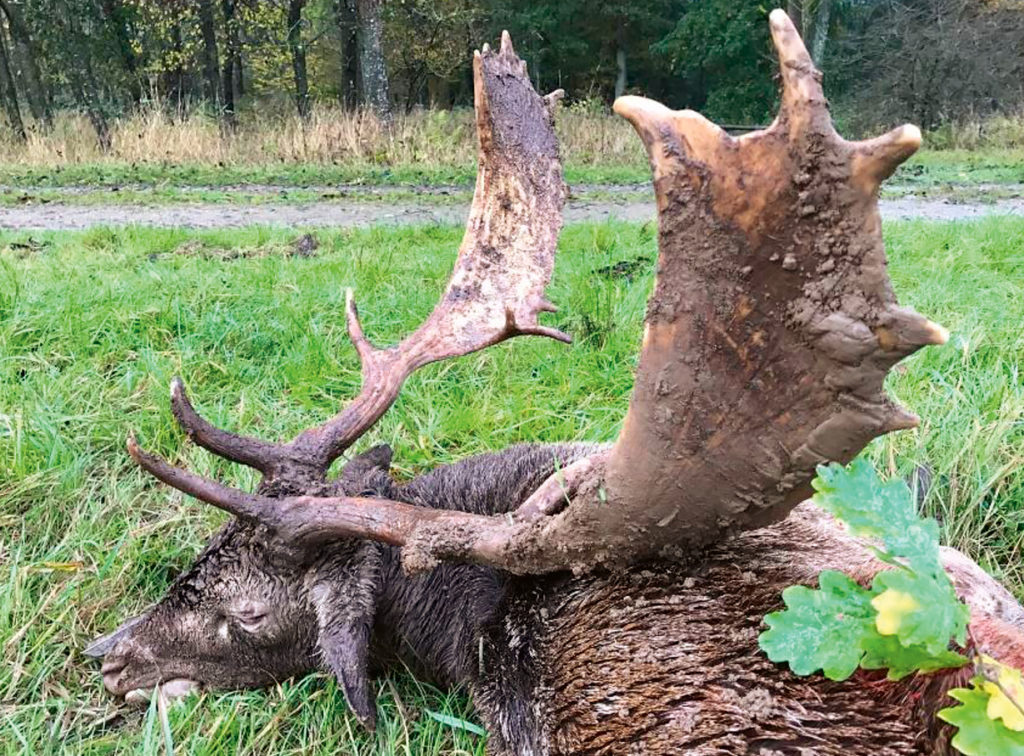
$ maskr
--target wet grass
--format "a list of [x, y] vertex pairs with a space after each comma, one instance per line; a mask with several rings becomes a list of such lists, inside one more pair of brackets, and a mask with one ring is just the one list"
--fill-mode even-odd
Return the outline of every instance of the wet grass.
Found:
[[[0, 184], [9, 193], [36, 193], [48, 189], [78, 187], [107, 190], [170, 192], [187, 188], [214, 190], [248, 184], [278, 186], [288, 189], [344, 185], [404, 187], [410, 189], [437, 186], [451, 186], [470, 191], [476, 174], [475, 156], [470, 152], [447, 161], [404, 159], [386, 164], [351, 158], [334, 162], [244, 162], [225, 164], [190, 161], [107, 161], [41, 165], [0, 162]], [[924, 150], [898, 169], [889, 183], [910, 188], [941, 191], [942, 187], [1024, 183], [1024, 149]], [[564, 150], [565, 178], [571, 184], [649, 184], [650, 174], [646, 158], [639, 152], [629, 149], [600, 158], [582, 151]], [[472, 145], [472, 134], [465, 134], [467, 144]]]
[[[461, 234], [456, 228], [315, 231], [320, 244], [313, 257], [291, 255], [295, 231], [256, 229], [204, 233], [153, 229], [101, 229], [72, 233], [0, 234], [0, 754], [163, 754], [167, 733], [180, 754], [246, 753], [481, 754], [482, 738], [429, 717], [427, 711], [473, 720], [464, 695], [437, 691], [399, 672], [379, 683], [377, 734], [361, 733], [332, 681], [319, 675], [264, 691], [204, 695], [168, 712], [123, 710], [104, 694], [96, 666], [78, 653], [88, 640], [160, 596], [176, 573], [188, 565], [222, 516], [141, 476], [123, 449], [129, 429], [172, 460], [238, 485], [251, 486], [252, 476], [185, 443], [166, 406], [168, 382], [182, 374], [201, 410], [217, 424], [276, 440], [322, 420], [357, 390], [358, 364], [342, 323], [343, 286], [355, 286], [366, 331], [379, 343], [395, 342], [429, 312], [443, 286]], [[928, 466], [934, 480], [924, 506], [942, 519], [946, 540], [965, 549], [1024, 597], [1024, 376], [1024, 220], [995, 219], [969, 224], [894, 223], [886, 226], [893, 276], [900, 299], [952, 329], [951, 342], [908, 359], [890, 378], [890, 391], [923, 418], [921, 428], [878, 440], [868, 452], [888, 475]], [[523, 338], [456, 361], [430, 366], [412, 377], [397, 404], [360, 444], [392, 443], [399, 474], [410, 475], [466, 455], [526, 440], [613, 439], [627, 403], [656, 242], [653, 225], [576, 225], [565, 229], [551, 297], [562, 309], [549, 321], [575, 335], [574, 346]]]

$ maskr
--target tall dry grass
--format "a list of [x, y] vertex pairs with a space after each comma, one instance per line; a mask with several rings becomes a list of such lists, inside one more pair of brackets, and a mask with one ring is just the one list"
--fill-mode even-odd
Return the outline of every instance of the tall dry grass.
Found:
[[[27, 143], [17, 142], [5, 133], [0, 139], [0, 163], [31, 166], [54, 166], [101, 163], [169, 163], [207, 165], [318, 163], [374, 163], [386, 165], [470, 165], [476, 160], [473, 115], [470, 110], [414, 112], [397, 116], [389, 133], [371, 113], [354, 113], [330, 106], [317, 106], [306, 123], [294, 115], [256, 111], [244, 113], [234, 134], [224, 135], [217, 120], [199, 111], [177, 115], [156, 107], [112, 121], [112, 149], [103, 153], [86, 117], [67, 111], [59, 114], [51, 131], [31, 131]], [[592, 107], [562, 108], [557, 119], [564, 157], [575, 165], [600, 165], [645, 164], [644, 153], [627, 123]]]
[[[103, 153], [88, 119], [74, 112], [60, 112], [51, 131], [31, 130], [26, 144], [13, 140], [7, 130], [0, 128], [0, 166], [43, 168], [103, 164], [226, 166], [351, 165], [375, 165], [392, 167], [471, 168], [475, 161], [475, 142], [472, 110], [422, 111], [398, 115], [390, 132], [370, 112], [354, 113], [327, 105], [318, 105], [305, 123], [290, 111], [251, 109], [240, 116], [237, 130], [225, 136], [218, 121], [200, 109], [177, 114], [156, 106], [112, 121], [112, 148]], [[627, 123], [596, 102], [583, 102], [560, 108], [556, 121], [565, 164], [576, 167], [647, 169], [644, 151]], [[1024, 113], [949, 124], [927, 134], [925, 142], [930, 150], [1021, 150], [1024, 146]]]
[[978, 150], [993, 149], [1024, 149], [1024, 113], [1010, 115], [1000, 115], [981, 118], [970, 118], [958, 123], [941, 126], [928, 134], [930, 146], [934, 149]]

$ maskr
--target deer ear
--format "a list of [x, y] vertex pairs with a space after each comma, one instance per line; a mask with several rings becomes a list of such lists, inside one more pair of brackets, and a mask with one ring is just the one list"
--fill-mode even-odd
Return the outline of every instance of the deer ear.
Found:
[[373, 493], [380, 495], [386, 492], [376, 490], [389, 483], [388, 472], [391, 464], [393, 452], [388, 444], [380, 444], [351, 458], [342, 469], [336, 483], [337, 494], [352, 496]]
[[318, 568], [311, 587], [311, 591], [319, 625], [318, 646], [326, 667], [333, 671], [351, 709], [364, 727], [372, 731], [375, 726], [375, 700], [371, 694], [369, 676], [369, 646], [378, 600], [383, 586], [382, 563], [382, 546], [373, 542], [361, 542], [343, 558], [325, 559]]
[[103, 658], [111, 651], [116, 644], [129, 635], [133, 628], [145, 619], [150, 614], [148, 610], [127, 620], [111, 632], [96, 638], [85, 647], [82, 652], [86, 656], [93, 658]]

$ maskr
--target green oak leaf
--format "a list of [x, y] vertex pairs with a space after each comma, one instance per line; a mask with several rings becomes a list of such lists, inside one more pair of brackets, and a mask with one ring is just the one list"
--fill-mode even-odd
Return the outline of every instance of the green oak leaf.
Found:
[[770, 628], [759, 636], [759, 646], [773, 662], [787, 662], [796, 675], [809, 675], [820, 669], [831, 680], [845, 680], [856, 670], [863, 653], [860, 642], [865, 633], [873, 631], [874, 610], [870, 603], [872, 594], [846, 575], [838, 571], [826, 570], [819, 575], [819, 591], [803, 586], [791, 586], [781, 593], [787, 610], [766, 615], [765, 622]]
[[874, 631], [865, 635], [860, 642], [865, 653], [859, 665], [865, 669], [888, 669], [888, 680], [898, 680], [916, 671], [927, 673], [943, 669], [956, 668], [969, 664], [969, 659], [954, 651], [944, 650], [939, 653], [935, 653], [921, 645], [903, 646], [895, 635], [883, 636]]
[[904, 646], [920, 645], [936, 656], [947, 652], [950, 640], [955, 638], [960, 645], [965, 645], [969, 610], [958, 598], [950, 580], [943, 570], [940, 574], [912, 572], [905, 569], [895, 569], [879, 573], [872, 583], [872, 593], [879, 595], [889, 589], [900, 591], [913, 597], [919, 607], [905, 614], [895, 635]]
[[976, 688], [957, 688], [949, 691], [948, 695], [961, 702], [962, 705], [941, 709], [936, 716], [959, 729], [952, 741], [952, 745], [966, 756], [1024, 756], [1024, 732], [1016, 732], [1003, 725], [1001, 721], [990, 719], [987, 714], [988, 694]]
[[931, 518], [921, 518], [916, 511], [911, 491], [903, 480], [895, 479], [883, 483], [869, 461], [859, 457], [846, 468], [836, 463], [816, 468], [818, 475], [812, 483], [816, 492], [813, 499], [816, 504], [844, 522], [854, 536], [877, 539], [882, 542], [889, 556], [905, 559], [913, 569], [924, 571], [941, 570], [939, 555], [939, 531], [937, 523]]

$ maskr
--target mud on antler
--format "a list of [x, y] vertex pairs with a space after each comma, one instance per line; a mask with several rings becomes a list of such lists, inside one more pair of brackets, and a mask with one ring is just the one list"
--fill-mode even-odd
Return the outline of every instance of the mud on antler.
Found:
[[[178, 379], [171, 384], [171, 402], [174, 416], [188, 435], [199, 445], [225, 458], [258, 469], [263, 475], [259, 488], [260, 498], [332, 492], [325, 476], [333, 461], [369, 429], [394, 402], [405, 379], [418, 368], [435, 361], [476, 351], [516, 335], [542, 335], [569, 342], [569, 336], [539, 324], [538, 313], [555, 309], [543, 296], [552, 271], [565, 191], [551, 113], [561, 90], [543, 99], [534, 92], [525, 73], [525, 65], [516, 55], [506, 32], [498, 52], [486, 46], [474, 58], [475, 100], [479, 148], [479, 166], [476, 188], [466, 230], [447, 289], [426, 322], [396, 347], [375, 348], [363, 333], [351, 290], [346, 293], [347, 330], [362, 363], [362, 388], [358, 396], [326, 424], [305, 431], [288, 443], [276, 444], [216, 429], [195, 411]], [[226, 493], [224, 487], [172, 467], [140, 449], [130, 439], [130, 451], [142, 466], [161, 480], [212, 503], [238, 502], [246, 496], [240, 492]]]
[[[426, 362], [478, 349], [517, 333], [560, 335], [536, 324], [536, 312], [549, 308], [541, 295], [550, 273], [561, 204], [560, 169], [549, 115], [504, 36], [501, 53], [485, 52], [474, 60], [480, 140], [480, 170], [470, 223], [448, 291], [423, 328], [392, 350], [375, 350], [366, 343], [350, 306], [349, 328], [364, 363], [364, 388], [358, 399], [336, 419], [275, 449], [212, 429], [196, 417], [179, 391], [176, 414], [199, 444], [265, 472], [261, 490], [253, 496], [192, 475], [132, 447], [136, 459], [158, 478], [234, 514], [258, 518], [286, 538], [368, 537], [403, 546], [406, 566], [422, 570], [441, 560], [475, 561], [522, 573], [626, 563], [654, 555], [684, 553], [734, 532], [781, 519], [807, 495], [817, 463], [850, 460], [875, 436], [917, 424], [914, 416], [887, 400], [882, 387], [888, 368], [923, 345], [944, 343], [945, 330], [897, 303], [888, 278], [877, 207], [878, 186], [920, 145], [919, 131], [907, 125], [870, 142], [846, 142], [833, 130], [820, 77], [787, 15], [777, 9], [769, 19], [782, 73], [782, 106], [770, 128], [735, 139], [693, 111], [674, 111], [642, 97], [620, 97], [614, 109], [633, 124], [650, 153], [659, 215], [659, 268], [648, 311], [634, 395], [615, 447], [563, 470], [511, 516], [494, 518], [419, 508], [391, 501], [287, 494], [327, 493], [325, 467], [387, 409], [408, 373]], [[313, 468], [319, 489], [293, 470]]]

